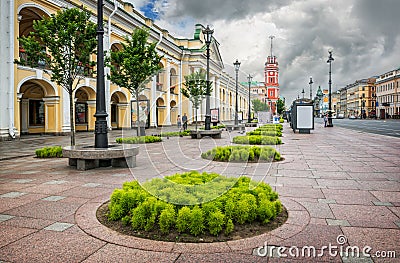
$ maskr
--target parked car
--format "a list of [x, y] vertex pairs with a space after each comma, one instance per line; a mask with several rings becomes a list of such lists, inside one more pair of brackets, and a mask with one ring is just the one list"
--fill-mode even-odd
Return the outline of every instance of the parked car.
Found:
[[349, 119], [357, 119], [357, 117], [353, 115], [351, 115], [350, 114]]
[[344, 119], [344, 114], [338, 114], [337, 117], [337, 119]]

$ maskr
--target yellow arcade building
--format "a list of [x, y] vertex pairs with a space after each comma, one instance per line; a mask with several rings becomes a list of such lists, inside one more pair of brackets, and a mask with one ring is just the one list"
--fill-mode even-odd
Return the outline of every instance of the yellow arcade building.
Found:
[[[45, 66], [32, 68], [16, 65], [14, 60], [24, 56], [24, 50], [20, 47], [18, 38], [29, 34], [33, 29], [33, 21], [49, 16], [64, 8], [85, 7], [93, 14], [91, 20], [96, 23], [97, 1], [91, 0], [78, 1], [72, 0], [9, 0], [0, 2], [0, 140], [8, 140], [26, 134], [64, 134], [70, 132], [69, 99], [67, 92], [51, 80], [51, 76], [43, 70]], [[104, 14], [105, 26], [104, 45], [105, 51], [120, 49], [124, 37], [138, 27], [148, 27], [150, 32], [150, 41], [157, 42], [157, 52], [163, 56], [161, 63], [163, 69], [153, 77], [139, 97], [139, 104], [145, 115], [146, 127], [154, 127], [176, 125], [178, 115], [187, 114], [190, 123], [195, 119], [195, 112], [190, 101], [182, 95], [181, 90], [186, 75], [202, 69], [206, 70], [206, 46], [203, 33], [204, 25], [196, 24], [193, 38], [184, 39], [176, 38], [137, 11], [131, 4], [117, 1], [104, 1]], [[210, 78], [213, 88], [210, 105], [212, 109], [218, 109], [220, 122], [234, 120], [236, 88], [235, 78], [225, 72], [218, 41], [214, 37], [210, 46]], [[106, 77], [105, 90], [109, 129], [131, 128], [136, 119], [136, 101], [127, 90], [111, 83]], [[89, 131], [94, 130], [96, 102], [96, 75], [89, 75], [81, 80], [73, 95], [75, 114], [76, 131]], [[248, 109], [248, 89], [239, 83], [238, 96], [238, 108], [240, 118], [247, 119]], [[199, 120], [204, 120], [205, 101], [197, 112]], [[85, 68], [86, 72], [95, 72], [95, 68]]]

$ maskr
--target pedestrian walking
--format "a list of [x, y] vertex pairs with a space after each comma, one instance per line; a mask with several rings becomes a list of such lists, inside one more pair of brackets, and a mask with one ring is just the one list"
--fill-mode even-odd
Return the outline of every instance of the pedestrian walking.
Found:
[[177, 124], [179, 131], [181, 129], [182, 123], [180, 115], [178, 115], [177, 118]]
[[327, 127], [328, 118], [327, 115], [324, 115], [324, 127]]
[[188, 126], [187, 121], [187, 116], [185, 112], [183, 116], [182, 115], [183, 129], [186, 130], [187, 130], [187, 124]]

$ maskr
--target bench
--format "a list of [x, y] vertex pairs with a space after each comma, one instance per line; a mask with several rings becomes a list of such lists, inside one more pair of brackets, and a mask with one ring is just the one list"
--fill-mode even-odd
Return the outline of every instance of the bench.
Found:
[[222, 131], [217, 129], [214, 129], [210, 130], [203, 130], [193, 131], [193, 129], [190, 133], [192, 139], [200, 139], [204, 137], [211, 137], [217, 139], [221, 139], [221, 137]]
[[117, 167], [132, 168], [136, 166], [136, 156], [139, 152], [139, 146], [135, 145], [122, 145], [111, 145], [107, 148], [96, 148], [92, 146], [67, 146], [62, 149], [63, 157], [69, 158], [69, 165], [75, 167], [79, 170], [85, 170], [92, 169], [100, 167], [109, 167], [107, 166]]

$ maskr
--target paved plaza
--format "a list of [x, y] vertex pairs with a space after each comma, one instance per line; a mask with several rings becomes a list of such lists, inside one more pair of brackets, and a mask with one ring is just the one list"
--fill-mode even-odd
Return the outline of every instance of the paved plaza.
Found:
[[[0, 262], [236, 262], [400, 262], [400, 138], [366, 133], [337, 127], [325, 128], [319, 123], [310, 134], [295, 134], [285, 122], [282, 140], [284, 144], [276, 147], [285, 159], [281, 162], [240, 164], [212, 162], [201, 159], [200, 153], [219, 145], [227, 145], [237, 133], [224, 131], [220, 140], [209, 139], [193, 140], [188, 137], [178, 137], [164, 138], [162, 143], [141, 145], [136, 167], [132, 169], [103, 168], [85, 171], [78, 171], [68, 166], [68, 159], [34, 159], [34, 150], [46, 145], [69, 145], [69, 136], [29, 136], [15, 142], [0, 142]], [[285, 224], [269, 233], [246, 239], [211, 244], [205, 243], [193, 244], [151, 241], [122, 235], [108, 229], [96, 220], [96, 209], [108, 200], [113, 190], [121, 187], [123, 182], [135, 179], [143, 181], [193, 169], [237, 177], [244, 175], [269, 183], [278, 193], [282, 202], [288, 210], [289, 218]], [[347, 257], [338, 252], [349, 247], [353, 248], [366, 249], [373, 257], [351, 255]], [[94, 144], [93, 133], [78, 133], [78, 144]], [[110, 143], [118, 136], [132, 136], [134, 131], [114, 131], [109, 134]], [[391, 256], [393, 250], [398, 258], [379, 258], [379, 256]], [[160, 132], [148, 129], [147, 134]], [[265, 251], [272, 251], [272, 255], [265, 256]]]

